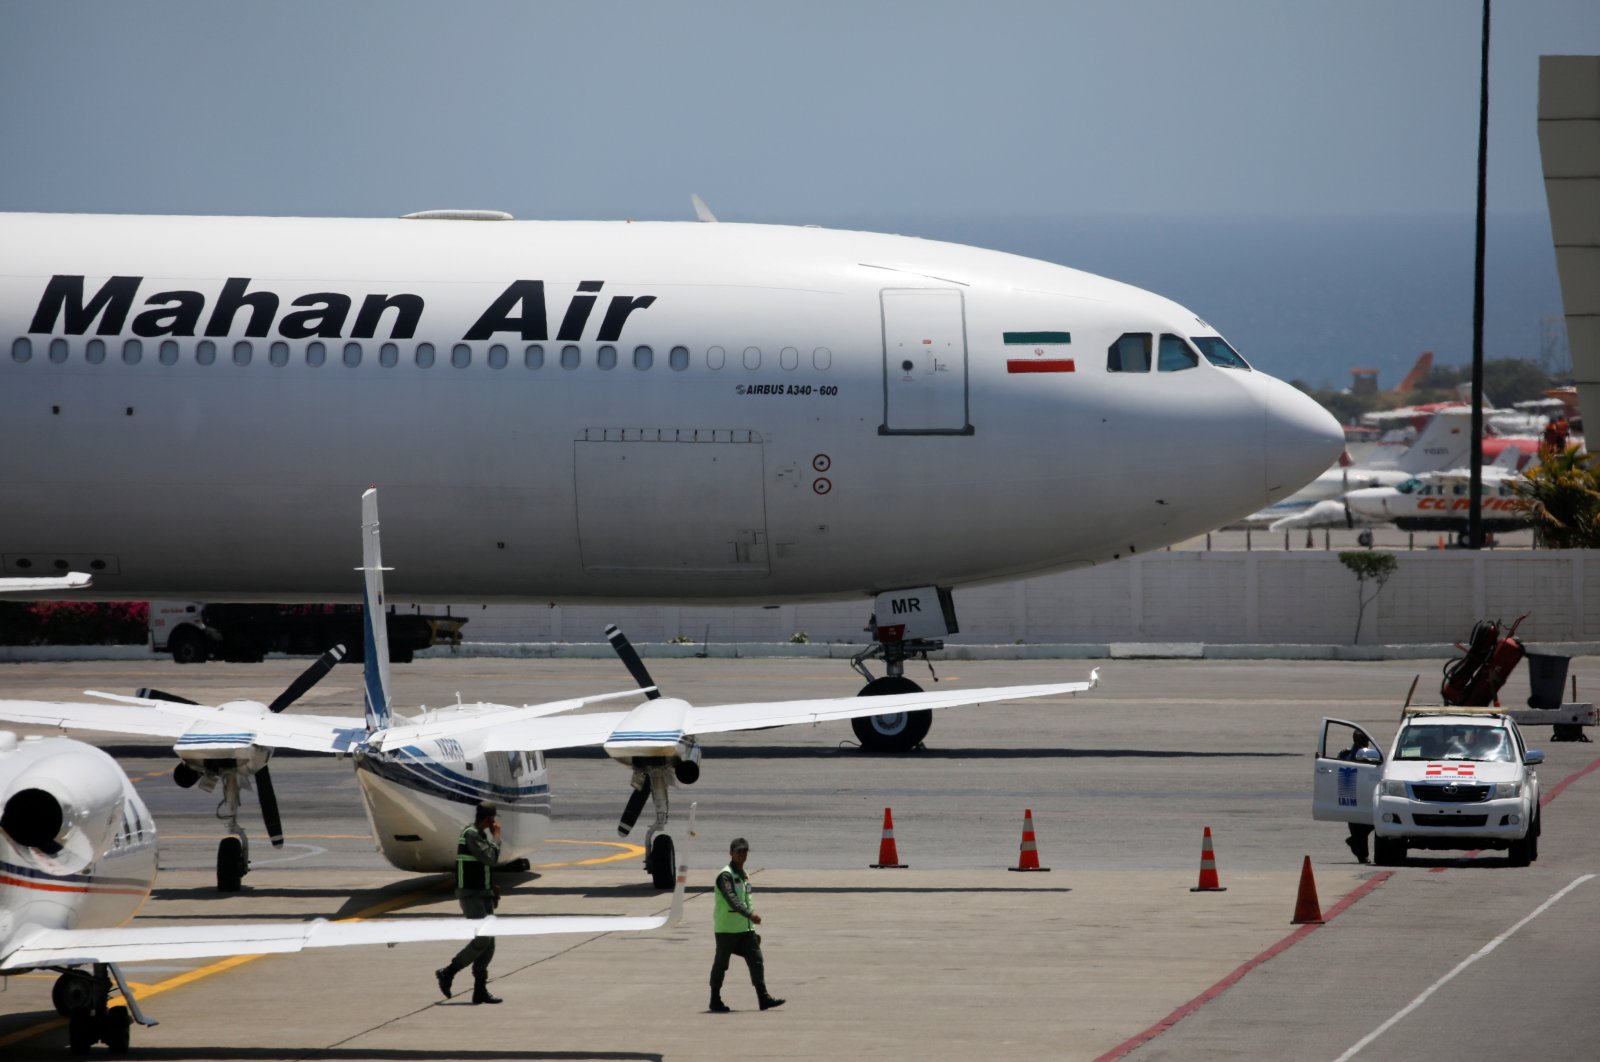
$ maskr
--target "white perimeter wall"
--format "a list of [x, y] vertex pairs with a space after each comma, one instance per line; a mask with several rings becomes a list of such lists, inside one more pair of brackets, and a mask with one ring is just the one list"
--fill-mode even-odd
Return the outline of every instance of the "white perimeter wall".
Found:
[[[955, 592], [961, 634], [948, 639], [951, 644], [1162, 642], [1273, 644], [1351, 644], [1356, 622], [1356, 580], [1332, 552], [1165, 551], [1081, 571]], [[1477, 618], [1511, 619], [1529, 613], [1519, 633], [1526, 642], [1580, 642], [1600, 639], [1600, 551], [1465, 551], [1398, 552], [1399, 568], [1362, 620], [1361, 644], [1449, 643], [1466, 639]], [[470, 618], [463, 636], [471, 642], [597, 642], [606, 623], [617, 622], [635, 642], [664, 642], [680, 637], [717, 642], [782, 642], [803, 630], [812, 642], [862, 643], [871, 600], [771, 608], [452, 606], [453, 613]]]

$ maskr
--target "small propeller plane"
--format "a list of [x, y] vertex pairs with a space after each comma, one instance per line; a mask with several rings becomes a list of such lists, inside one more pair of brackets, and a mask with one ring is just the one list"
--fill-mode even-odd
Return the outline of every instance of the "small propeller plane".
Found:
[[[117, 1054], [127, 1050], [131, 1024], [153, 1025], [120, 972], [119, 963], [297, 951], [308, 948], [433, 941], [464, 941], [480, 934], [499, 936], [654, 930], [676, 924], [681, 918], [687, 867], [679, 865], [669, 914], [658, 916], [572, 916], [460, 918], [383, 918], [353, 922], [310, 921], [284, 924], [127, 925], [149, 897], [156, 873], [157, 829], [152, 816], [123, 770], [102, 750], [67, 737], [26, 737], [0, 730], [0, 975], [43, 969], [59, 971], [51, 1001], [68, 1020], [71, 1051], [83, 1054], [101, 1040]], [[111, 1007], [113, 986], [126, 1006]]]
[[[977, 703], [1074, 694], [1095, 687], [1099, 669], [1081, 682], [705, 706], [659, 695], [638, 655], [615, 627], [607, 629], [613, 645], [641, 688], [521, 706], [486, 703], [458, 704], [407, 719], [392, 713], [376, 488], [362, 496], [366, 719], [282, 712], [332, 668], [341, 650], [326, 653], [270, 704], [241, 700], [210, 707], [152, 689], [134, 697], [89, 691], [109, 704], [0, 700], [0, 720], [175, 739], [178, 785], [223, 786], [230, 835], [218, 846], [217, 880], [220, 891], [236, 891], [248, 867], [248, 838], [238, 819], [240, 792], [254, 780], [270, 840], [282, 845], [282, 827], [267, 762], [276, 748], [318, 751], [352, 757], [378, 848], [395, 868], [426, 873], [453, 866], [459, 829], [477, 803], [491, 800], [502, 810], [502, 853], [509, 869], [527, 869], [527, 860], [546, 835], [551, 811], [545, 751], [597, 745], [632, 772], [630, 796], [617, 829], [628, 836], [647, 799], [657, 812], [645, 839], [646, 867], [656, 888], [671, 888], [676, 861], [669, 826], [669, 786], [694, 783], [700, 775], [701, 737], [707, 734], [902, 713], [908, 718], [940, 709]], [[567, 714], [590, 704], [644, 695], [644, 701], [628, 711]]]

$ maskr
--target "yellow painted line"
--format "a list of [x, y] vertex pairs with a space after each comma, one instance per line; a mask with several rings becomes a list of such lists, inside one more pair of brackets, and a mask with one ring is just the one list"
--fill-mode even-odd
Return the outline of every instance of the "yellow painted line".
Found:
[[[154, 996], [239, 967], [267, 956], [263, 954], [233, 956], [151, 984], [129, 982], [129, 987], [138, 1001], [142, 1002]], [[539, 868], [597, 865], [643, 856], [645, 850], [643, 846], [626, 842], [548, 839], [546, 843], [596, 845], [618, 849], [609, 855], [567, 863], [538, 864]], [[383, 901], [341, 921], [361, 921], [403, 906], [449, 887], [450, 881], [446, 877], [423, 889]], [[5, 1047], [65, 1026], [65, 1018], [54, 1018], [0, 1038], [0, 1047]], [[321, 837], [325, 839], [352, 837], [357, 835], [303, 835]]]

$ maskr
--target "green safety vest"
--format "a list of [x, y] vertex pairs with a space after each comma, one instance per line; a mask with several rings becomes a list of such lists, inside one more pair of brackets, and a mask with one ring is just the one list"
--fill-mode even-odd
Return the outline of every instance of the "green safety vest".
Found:
[[[481, 862], [469, 849], [466, 842], [468, 832], [478, 829], [474, 824], [464, 828], [459, 837], [456, 860], [457, 878], [456, 889], [480, 888], [487, 890], [492, 889], [492, 867]], [[482, 885], [469, 885], [467, 879], [469, 864], [475, 864], [482, 869]]]
[[[720, 888], [715, 888], [714, 933], [741, 933], [753, 930], [753, 923], [745, 916], [735, 911]], [[722, 872], [730, 875], [740, 902], [747, 908], [753, 910], [751, 899], [751, 889], [748, 879], [739, 877], [730, 863]]]

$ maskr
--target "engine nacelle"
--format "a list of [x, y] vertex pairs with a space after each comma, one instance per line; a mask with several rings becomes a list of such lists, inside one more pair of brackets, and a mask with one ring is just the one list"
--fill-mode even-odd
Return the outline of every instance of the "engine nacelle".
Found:
[[19, 857], [35, 867], [57, 873], [78, 873], [109, 852], [120, 826], [125, 776], [109, 756], [97, 749], [63, 739], [47, 739], [36, 744], [29, 742], [9, 755], [26, 757], [28, 762], [9, 781], [0, 797], [0, 826]]

